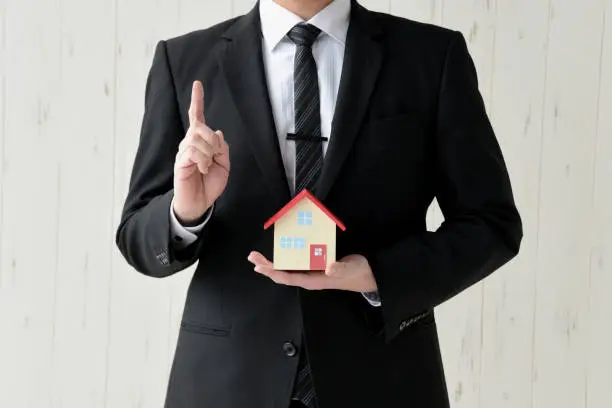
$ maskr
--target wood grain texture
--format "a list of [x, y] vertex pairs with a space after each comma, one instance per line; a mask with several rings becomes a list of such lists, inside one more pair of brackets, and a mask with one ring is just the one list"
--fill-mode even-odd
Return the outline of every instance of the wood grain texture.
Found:
[[[60, 188], [59, 135], [62, 124], [60, 113], [60, 17], [57, 5], [50, 2], [42, 2], [35, 7], [20, 1], [5, 2], [5, 53], [4, 66], [5, 100], [3, 172], [1, 201], [3, 207], [2, 236], [11, 238], [2, 240], [1, 261], [3, 280], [3, 307], [9, 309], [3, 314], [0, 380], [0, 406], [50, 406], [54, 396], [50, 379], [57, 364], [55, 315], [58, 266], [58, 248]], [[32, 253], [32, 240], [39, 243], [36, 255]]]
[[593, 210], [593, 168], [597, 143], [597, 124], [602, 32], [603, 26], [603, 2], [578, 3], [552, 0], [550, 4], [547, 46], [547, 63], [543, 115], [543, 145], [540, 180], [538, 251], [535, 265], [537, 272], [537, 303], [535, 315], [534, 383], [533, 406], [582, 407], [586, 405], [588, 374], [589, 294], [589, 261], [591, 254], [591, 233], [596, 221]]
[[249, 12], [254, 6], [256, 2], [255, 0], [233, 0], [231, 1], [232, 5], [232, 12], [233, 16], [237, 16], [245, 14]]
[[[7, 57], [6, 44], [6, 30], [7, 26], [6, 17], [6, 8], [4, 0], [0, 4], [0, 256], [3, 246], [2, 244], [3, 240], [3, 207], [2, 203], [3, 193], [3, 185], [4, 165], [5, 159], [4, 155], [5, 149], [4, 145], [6, 132], [5, 125], [6, 94], [5, 90], [6, 86], [6, 67], [5, 62]], [[3, 289], [3, 270], [0, 257], [0, 321], [2, 321], [2, 309]]]
[[[90, 0], [0, 0], [0, 327], [0, 408], [162, 407], [186, 291], [193, 269], [164, 280], [149, 279], [131, 270], [114, 247], [114, 234], [126, 193], [142, 120], [145, 81], [157, 42], [249, 12], [255, 0]], [[525, 235], [520, 256], [509, 265], [440, 307], [437, 314], [449, 390], [453, 408], [608, 408], [612, 366], [612, 212], [612, 162], [612, 0], [362, 0], [365, 7], [462, 31], [478, 69], [481, 90], [511, 174], [517, 202], [524, 220]], [[435, 229], [444, 220], [435, 204], [428, 213], [428, 228]]]
[[[9, 297], [9, 288], [6, 280], [10, 263], [6, 261], [8, 253], [5, 249], [4, 242], [4, 217], [5, 186], [4, 179], [6, 158], [5, 156], [6, 122], [5, 118], [6, 104], [6, 65], [7, 51], [6, 46], [7, 38], [6, 34], [7, 24], [6, 18], [7, 10], [4, 0], [0, 4], [0, 324], [4, 327], [10, 323], [12, 318], [8, 312], [10, 310], [12, 298]], [[9, 350], [15, 346], [14, 340], [14, 336], [9, 339], [8, 336], [0, 336], [0, 359], [6, 356], [6, 351], [1, 350]], [[10, 396], [2, 396], [2, 392], [0, 392], [0, 405], [6, 405], [9, 401]], [[0, 381], [5, 380], [5, 375], [0, 374]], [[1, 391], [3, 386], [0, 386]]]
[[527, 407], [531, 405], [533, 374], [533, 323], [536, 304], [535, 295], [535, 277], [537, 272], [534, 268], [537, 250], [538, 225], [535, 221], [538, 216], [538, 210], [540, 159], [542, 151], [542, 108], [546, 65], [545, 48], [547, 35], [548, 3], [525, 0], [498, 2], [495, 20], [496, 32], [492, 64], [494, 68], [491, 79], [489, 110], [500, 143], [505, 155], [513, 184], [517, 204], [524, 220], [524, 237], [520, 257], [485, 281], [483, 308], [483, 341], [481, 353], [481, 378], [480, 407]]
[[390, 12], [395, 15], [426, 23], [440, 25], [441, 23], [444, 0], [431, 0], [427, 1], [419, 0], [390, 0]]
[[599, 93], [597, 97], [598, 110], [596, 119], [597, 145], [595, 152], [593, 194], [593, 214], [592, 237], [589, 262], [589, 318], [587, 374], [588, 380], [586, 384], [585, 401], [585, 408], [603, 408], [609, 401], [610, 387], [612, 375], [612, 320], [612, 299], [610, 292], [612, 285], [612, 211], [612, 197], [610, 183], [612, 175], [612, 116], [609, 112], [612, 106], [612, 1], [608, 1], [602, 23], [603, 28], [600, 43]]
[[[103, 407], [105, 399], [106, 337], [109, 326], [108, 314], [111, 252], [111, 244], [99, 238], [112, 236], [113, 228], [109, 210], [112, 206], [113, 134], [114, 101], [113, 96], [114, 70], [114, 7], [111, 1], [90, 3], [74, 0], [63, 0], [57, 3], [59, 46], [48, 51], [59, 59], [58, 79], [46, 78], [52, 83], [57, 81], [55, 99], [50, 109], [57, 119], [53, 141], [57, 171], [57, 218], [58, 226], [54, 242], [57, 256], [54, 289], [52, 355], [52, 375], [45, 380], [52, 388], [51, 406], [76, 406]], [[84, 19], [91, 12], [95, 19]]]

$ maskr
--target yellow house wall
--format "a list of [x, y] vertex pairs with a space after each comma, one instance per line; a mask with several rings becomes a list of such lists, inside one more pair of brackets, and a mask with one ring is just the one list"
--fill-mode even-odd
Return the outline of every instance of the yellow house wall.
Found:
[[[275, 224], [274, 239], [274, 268], [280, 270], [309, 270], [310, 258], [310, 244], [316, 244], [327, 245], [327, 264], [335, 262], [336, 250], [336, 224], [322, 211], [313, 203], [307, 198], [305, 198], [289, 211]], [[304, 249], [290, 249], [280, 248], [280, 236], [305, 238], [306, 244]], [[312, 226], [298, 225], [297, 216], [299, 211], [312, 211]]]

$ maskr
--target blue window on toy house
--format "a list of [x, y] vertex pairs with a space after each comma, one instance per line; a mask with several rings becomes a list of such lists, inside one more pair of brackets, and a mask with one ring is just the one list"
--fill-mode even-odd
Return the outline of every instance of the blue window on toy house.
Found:
[[295, 237], [294, 240], [294, 249], [305, 249], [306, 247], [306, 242], [305, 238], [301, 238]]
[[298, 211], [298, 225], [312, 225], [312, 211]]
[[280, 239], [280, 247], [284, 249], [288, 249], [292, 248], [292, 239], [291, 237], [287, 237], [281, 236]]

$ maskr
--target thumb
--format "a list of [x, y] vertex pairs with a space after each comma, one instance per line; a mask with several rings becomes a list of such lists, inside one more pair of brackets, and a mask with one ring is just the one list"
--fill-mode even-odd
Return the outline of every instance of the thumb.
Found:
[[205, 123], [204, 110], [204, 91], [202, 83], [199, 81], [194, 81], [192, 88], [191, 101], [189, 112], [190, 125], [194, 125], [199, 123], [203, 124]]

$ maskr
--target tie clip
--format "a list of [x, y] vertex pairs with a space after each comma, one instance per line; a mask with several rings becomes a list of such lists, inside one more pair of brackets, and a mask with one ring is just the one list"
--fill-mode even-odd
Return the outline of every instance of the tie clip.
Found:
[[303, 141], [316, 142], [321, 142], [328, 141], [328, 137], [316, 136], [311, 136], [302, 134], [288, 133], [287, 136], [287, 140]]

